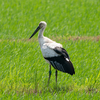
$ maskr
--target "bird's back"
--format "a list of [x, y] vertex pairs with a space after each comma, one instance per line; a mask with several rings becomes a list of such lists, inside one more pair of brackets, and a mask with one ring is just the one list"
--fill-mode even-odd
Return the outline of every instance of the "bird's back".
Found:
[[58, 43], [57, 43], [54, 41], [53, 41], [50, 39], [46, 37], [42, 37], [44, 38], [40, 38], [39, 41], [40, 46], [42, 53], [44, 57], [51, 57], [58, 56], [60, 55], [53, 50], [56, 46], [61, 47], [62, 47], [62, 45]]

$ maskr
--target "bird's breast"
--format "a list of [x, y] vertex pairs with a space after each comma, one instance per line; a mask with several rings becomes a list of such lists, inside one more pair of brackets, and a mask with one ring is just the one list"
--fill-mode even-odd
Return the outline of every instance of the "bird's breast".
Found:
[[60, 56], [60, 55], [56, 53], [53, 49], [50, 48], [46, 45], [42, 45], [41, 50], [44, 58], [45, 57], [53, 57]]
[[62, 47], [62, 45], [58, 43], [56, 43], [56, 42], [51, 40], [51, 39], [48, 38], [43, 36], [44, 37], [38, 38], [41, 50], [44, 57], [52, 57], [61, 56], [58, 54], [53, 50], [56, 46], [61, 47]]

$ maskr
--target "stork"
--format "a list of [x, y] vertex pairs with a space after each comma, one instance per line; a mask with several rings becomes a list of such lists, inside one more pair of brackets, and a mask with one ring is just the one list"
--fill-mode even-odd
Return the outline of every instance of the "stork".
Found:
[[50, 80], [51, 74], [51, 65], [53, 66], [56, 71], [55, 70], [56, 81], [56, 85], [57, 83], [57, 70], [61, 71], [65, 73], [67, 73], [71, 75], [75, 74], [74, 68], [72, 62], [71, 63], [70, 58], [67, 52], [62, 46], [60, 43], [56, 43], [56, 42], [44, 36], [43, 37], [43, 33], [47, 25], [48, 24], [44, 21], [41, 21], [39, 24], [39, 25], [29, 39], [31, 39], [39, 30], [38, 39], [42, 53], [44, 58], [49, 64], [49, 74], [48, 85]]

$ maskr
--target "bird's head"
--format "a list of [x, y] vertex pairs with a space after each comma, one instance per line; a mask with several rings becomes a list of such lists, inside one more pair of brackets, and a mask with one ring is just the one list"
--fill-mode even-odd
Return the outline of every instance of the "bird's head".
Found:
[[47, 24], [45, 21], [41, 21], [39, 24], [39, 27], [42, 28], [46, 28]]
[[43, 28], [44, 30], [46, 28], [47, 24], [45, 21], [41, 21], [39, 24], [39, 25], [34, 32], [29, 39], [31, 39], [39, 30]]

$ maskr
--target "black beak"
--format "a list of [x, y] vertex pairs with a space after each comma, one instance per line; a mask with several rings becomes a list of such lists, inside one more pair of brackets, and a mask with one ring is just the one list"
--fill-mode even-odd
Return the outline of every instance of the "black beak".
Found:
[[38, 26], [36, 30], [34, 32], [29, 39], [30, 39], [39, 31], [40, 27]]

